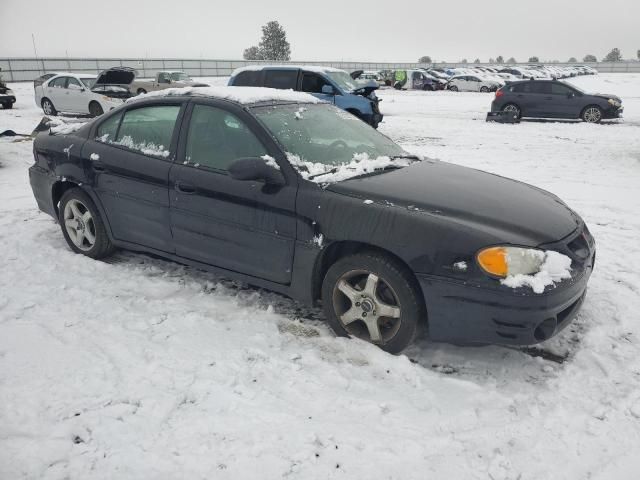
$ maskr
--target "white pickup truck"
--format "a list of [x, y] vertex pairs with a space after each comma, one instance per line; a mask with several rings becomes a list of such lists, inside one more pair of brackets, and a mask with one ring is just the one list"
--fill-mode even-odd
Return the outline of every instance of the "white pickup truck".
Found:
[[130, 91], [133, 93], [138, 95], [153, 91], [169, 88], [177, 88], [191, 86], [197, 87], [210, 86], [207, 84], [195, 81], [182, 71], [158, 71], [154, 79], [135, 79], [130, 85]]

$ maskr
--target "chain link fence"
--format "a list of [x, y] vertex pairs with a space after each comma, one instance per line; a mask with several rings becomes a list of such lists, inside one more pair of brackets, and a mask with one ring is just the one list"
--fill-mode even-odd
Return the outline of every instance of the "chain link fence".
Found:
[[[340, 61], [318, 62], [269, 62], [238, 60], [180, 59], [96, 58], [0, 58], [0, 65], [4, 80], [10, 82], [31, 81], [47, 72], [71, 72], [96, 74], [105, 69], [118, 66], [132, 67], [138, 71], [138, 76], [143, 78], [155, 76], [156, 72], [163, 70], [180, 70], [194, 77], [206, 77], [229, 76], [234, 69], [250, 65], [263, 64], [284, 64], [328, 66], [348, 71], [359, 70], [391, 70], [435, 66], [431, 64], [370, 62], [348, 62]], [[640, 73], [640, 62], [635, 61], [628, 62], [596, 63], [581, 63], [596, 68], [599, 72], [606, 73], [618, 72], [623, 73]], [[464, 67], [488, 65], [488, 64], [437, 63], [436, 67]], [[554, 64], [558, 66], [572, 66], [565, 63]]]

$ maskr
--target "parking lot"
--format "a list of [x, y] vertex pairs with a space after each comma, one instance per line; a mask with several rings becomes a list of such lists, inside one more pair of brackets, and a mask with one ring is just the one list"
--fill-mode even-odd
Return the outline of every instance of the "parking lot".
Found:
[[[598, 257], [586, 301], [576, 321], [558, 336], [536, 348], [464, 347], [420, 341], [398, 357], [363, 342], [334, 337], [316, 310], [304, 308], [281, 296], [142, 254], [120, 252], [110, 262], [98, 262], [70, 252], [52, 219], [37, 210], [26, 171], [32, 163], [32, 140], [0, 138], [0, 264], [0, 425], [0, 478], [101, 478], [117, 470], [122, 478], [339, 478], [343, 472], [363, 478], [538, 479], [565, 478], [632, 478], [637, 470], [640, 439], [640, 243], [640, 74], [603, 74], [570, 79], [583, 90], [616, 94], [624, 99], [625, 119], [595, 125], [576, 122], [524, 121], [516, 126], [484, 122], [493, 93], [436, 92], [380, 90], [383, 132], [411, 152], [531, 183], [559, 196], [585, 219], [598, 244]], [[34, 102], [31, 82], [10, 84], [18, 99], [13, 110], [0, 110], [0, 128], [29, 134], [43, 115]], [[204, 78], [208, 84], [225, 84], [225, 78]]]

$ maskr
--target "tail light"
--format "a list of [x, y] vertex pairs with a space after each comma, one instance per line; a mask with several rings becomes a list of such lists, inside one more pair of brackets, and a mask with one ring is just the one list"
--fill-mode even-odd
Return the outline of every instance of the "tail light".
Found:
[[501, 88], [496, 91], [495, 96], [496, 99], [501, 97], [505, 94], [504, 93], [502, 89], [503, 88]]

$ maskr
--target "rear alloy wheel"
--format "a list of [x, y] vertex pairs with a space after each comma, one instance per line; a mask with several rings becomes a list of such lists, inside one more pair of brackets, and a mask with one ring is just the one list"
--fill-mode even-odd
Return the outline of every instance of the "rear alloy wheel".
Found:
[[42, 102], [42, 107], [45, 114], [45, 115], [56, 116], [57, 114], [58, 113], [53, 104], [48, 98], [44, 98]]
[[455, 85], [451, 85], [449, 88], [449, 90], [456, 92], [458, 91], [458, 87]]
[[488, 93], [489, 92], [489, 88], [487, 86], [483, 86], [480, 88], [480, 92], [484, 93]]
[[589, 106], [583, 111], [582, 118], [584, 122], [591, 123], [599, 123], [602, 119], [602, 110], [597, 106]]
[[104, 112], [102, 106], [98, 103], [94, 101], [89, 104], [89, 112], [91, 117], [97, 117], [103, 114]]
[[518, 106], [510, 103], [506, 105], [502, 108], [502, 112], [506, 112], [514, 114], [516, 118], [520, 118], [521, 116], [521, 112]]
[[79, 188], [72, 188], [64, 193], [60, 201], [59, 212], [59, 220], [65, 240], [73, 251], [97, 259], [105, 257], [112, 253], [114, 248], [108, 236], [103, 222], [95, 205], [89, 196]]
[[329, 268], [324, 280], [322, 290], [323, 305], [328, 322], [338, 335], [356, 337], [377, 345], [384, 350], [391, 353], [398, 353], [411, 344], [417, 335], [419, 327], [425, 316], [422, 298], [411, 276], [402, 265], [391, 258], [378, 253], [363, 253], [342, 258]]

